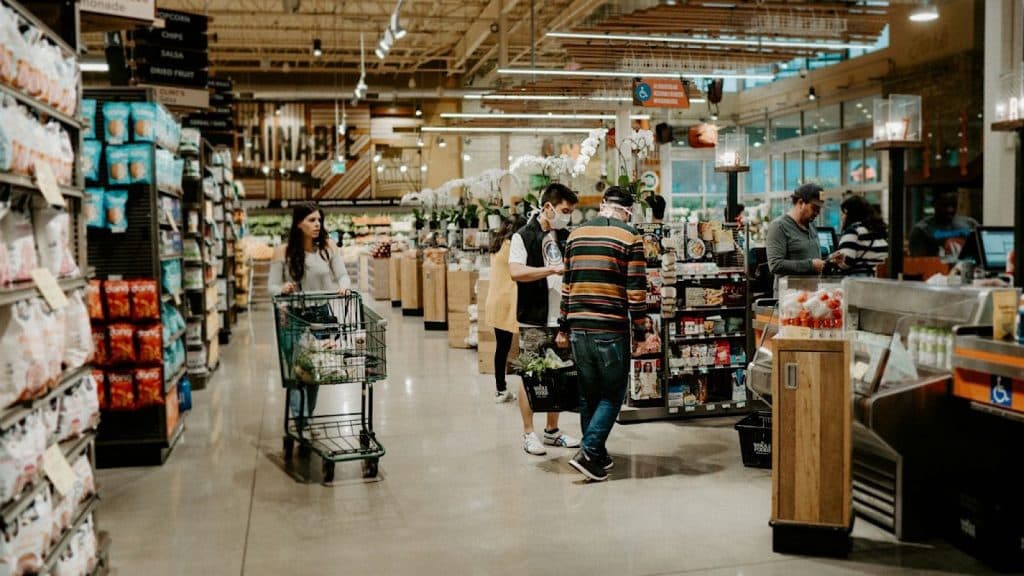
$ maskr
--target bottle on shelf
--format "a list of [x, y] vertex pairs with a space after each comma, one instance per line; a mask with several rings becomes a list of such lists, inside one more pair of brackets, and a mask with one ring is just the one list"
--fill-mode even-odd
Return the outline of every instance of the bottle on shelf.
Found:
[[907, 338], [907, 351], [911, 358], [915, 363], [919, 363], [919, 353], [921, 341], [921, 329], [917, 326], [911, 326]]

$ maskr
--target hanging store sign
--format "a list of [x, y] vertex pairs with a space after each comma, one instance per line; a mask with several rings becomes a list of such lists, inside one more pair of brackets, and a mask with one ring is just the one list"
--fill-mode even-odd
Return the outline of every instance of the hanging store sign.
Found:
[[633, 100], [635, 105], [650, 108], [689, 108], [690, 104], [685, 84], [681, 79], [640, 78], [633, 80]]
[[133, 56], [136, 62], [151, 64], [157, 66], [193, 70], [200, 70], [208, 67], [208, 54], [204, 51], [188, 50], [174, 47], [156, 46], [151, 45], [137, 44], [133, 50]]
[[338, 160], [332, 162], [331, 166], [331, 170], [332, 174], [345, 174], [346, 168], [346, 161], [336, 161]]
[[205, 33], [208, 28], [208, 17], [202, 15], [171, 10], [161, 9], [156, 9], [156, 16], [164, 20], [164, 29], [169, 30], [177, 30], [195, 33]]
[[234, 129], [234, 121], [231, 117], [226, 118], [218, 116], [212, 116], [192, 114], [182, 120], [184, 127], [221, 131]]
[[207, 90], [203, 89], [153, 85], [149, 87], [154, 90], [155, 99], [166, 106], [173, 107], [206, 109], [209, 104], [209, 94]]
[[151, 23], [154, 19], [155, 11], [155, 0], [81, 0], [78, 7], [82, 12], [146, 21]]
[[200, 88], [206, 88], [207, 74], [206, 70], [192, 70], [175, 67], [155, 65], [155, 64], [142, 63], [135, 66], [136, 78], [141, 82]]
[[132, 38], [139, 44], [157, 45], [183, 48], [202, 51], [206, 51], [208, 47], [208, 38], [206, 33], [187, 30], [152, 29], [139, 29], [132, 32]]

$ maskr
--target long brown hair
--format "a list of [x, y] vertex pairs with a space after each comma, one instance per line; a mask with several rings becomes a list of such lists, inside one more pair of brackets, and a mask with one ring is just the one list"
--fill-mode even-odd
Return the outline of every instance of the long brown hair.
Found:
[[301, 284], [305, 273], [305, 254], [303, 238], [303, 232], [298, 226], [306, 217], [315, 212], [319, 213], [321, 218], [320, 233], [313, 240], [314, 247], [322, 258], [327, 261], [333, 272], [333, 267], [330, 263], [330, 258], [328, 252], [328, 236], [324, 220], [324, 212], [313, 202], [302, 202], [293, 206], [291, 227], [289, 233], [286, 251], [286, 264], [293, 281]]
[[505, 241], [510, 239], [518, 228], [519, 223], [517, 217], [513, 216], [502, 218], [501, 224], [497, 230], [491, 230], [490, 247], [490, 251], [492, 254], [500, 251]]

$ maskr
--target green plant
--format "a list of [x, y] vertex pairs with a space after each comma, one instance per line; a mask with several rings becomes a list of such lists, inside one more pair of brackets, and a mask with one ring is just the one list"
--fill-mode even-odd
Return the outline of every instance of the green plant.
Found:
[[535, 377], [541, 377], [545, 372], [561, 368], [555, 361], [545, 356], [540, 356], [531, 352], [527, 352], [519, 355], [511, 364], [517, 374]]

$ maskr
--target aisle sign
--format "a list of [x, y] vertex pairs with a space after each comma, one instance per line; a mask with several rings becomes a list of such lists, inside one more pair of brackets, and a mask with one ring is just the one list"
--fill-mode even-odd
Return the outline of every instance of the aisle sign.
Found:
[[638, 78], [633, 81], [633, 100], [635, 105], [651, 108], [689, 108], [690, 104], [685, 84], [681, 79], [661, 78]]
[[119, 17], [153, 22], [155, 13], [155, 0], [80, 0], [79, 11]]
[[48, 268], [36, 268], [31, 271], [31, 276], [36, 286], [52, 310], [64, 308], [68, 303], [66, 296], [58, 284], [56, 279]]
[[34, 164], [34, 169], [37, 183], [41, 192], [49, 205], [56, 207], [64, 207], [66, 204], [50, 165], [47, 162], [36, 160]]
[[992, 375], [991, 386], [990, 399], [992, 403], [998, 406], [1011, 407], [1013, 403], [1013, 382], [1011, 378], [996, 375]]
[[209, 93], [206, 89], [140, 84], [142, 86], [152, 88], [154, 92], [154, 99], [166, 106], [206, 109], [209, 105]]
[[48, 448], [44, 454], [43, 465], [43, 470], [45, 474], [50, 480], [59, 494], [63, 497], [67, 496], [72, 491], [77, 480], [77, 477], [67, 460], [59, 444], [55, 443]]

